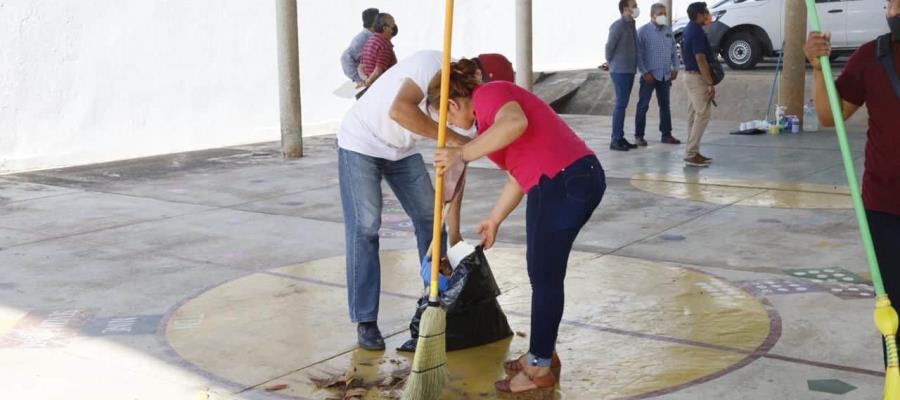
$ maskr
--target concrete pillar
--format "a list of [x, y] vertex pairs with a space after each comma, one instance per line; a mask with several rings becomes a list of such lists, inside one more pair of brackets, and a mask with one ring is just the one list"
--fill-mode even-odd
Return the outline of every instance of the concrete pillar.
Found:
[[673, 8], [673, 0], [665, 0], [661, 2], [666, 5], [670, 23], [670, 27], [674, 22], [675, 17], [674, 19], [675, 12]]
[[532, 36], [533, 32], [532, 27], [532, 0], [516, 0], [516, 84], [529, 90], [533, 90], [533, 67]]
[[303, 156], [301, 107], [298, 34], [297, 0], [276, 0], [277, 38], [277, 52], [279, 81], [280, 118], [281, 136], [283, 157], [289, 159], [299, 158]]
[[783, 70], [781, 79], [779, 103], [787, 108], [787, 114], [803, 117], [803, 111], [806, 75], [806, 60], [803, 49], [806, 39], [807, 12], [804, 0], [785, 0], [784, 36], [785, 40]]

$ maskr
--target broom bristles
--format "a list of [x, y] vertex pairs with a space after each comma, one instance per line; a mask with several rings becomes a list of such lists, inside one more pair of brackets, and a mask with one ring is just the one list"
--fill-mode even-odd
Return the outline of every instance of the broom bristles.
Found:
[[438, 400], [449, 375], [447, 364], [446, 345], [446, 312], [438, 306], [429, 306], [422, 315], [420, 323], [420, 330], [410, 376], [403, 393], [402, 400]]

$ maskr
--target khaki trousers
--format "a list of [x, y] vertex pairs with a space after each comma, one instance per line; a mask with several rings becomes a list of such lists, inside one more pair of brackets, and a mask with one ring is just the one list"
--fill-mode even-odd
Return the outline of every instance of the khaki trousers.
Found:
[[699, 154], [701, 140], [709, 123], [711, 115], [712, 104], [707, 94], [707, 90], [708, 86], [700, 74], [688, 73], [685, 76], [685, 82], [687, 89], [689, 102], [688, 131], [688, 140], [686, 148], [686, 158], [691, 158]]

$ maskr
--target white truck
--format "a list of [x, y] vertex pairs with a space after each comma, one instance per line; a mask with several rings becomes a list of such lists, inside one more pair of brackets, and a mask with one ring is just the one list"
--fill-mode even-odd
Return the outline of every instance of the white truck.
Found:
[[[711, 45], [718, 53], [732, 69], [752, 69], [765, 57], [776, 57], [782, 52], [785, 0], [723, 0], [717, 2], [709, 8], [715, 22], [705, 29]], [[851, 54], [863, 44], [889, 31], [885, 16], [887, 2], [883, 0], [816, 0], [823, 30], [832, 33], [833, 58]], [[688, 22], [688, 18], [679, 18], [672, 26], [677, 42], [681, 43], [683, 31]]]

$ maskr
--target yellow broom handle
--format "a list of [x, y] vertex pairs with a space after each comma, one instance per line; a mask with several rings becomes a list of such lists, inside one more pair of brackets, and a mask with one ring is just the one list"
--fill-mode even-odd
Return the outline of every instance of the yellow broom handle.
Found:
[[[444, 34], [442, 71], [441, 78], [441, 91], [438, 139], [437, 148], [444, 148], [446, 142], [450, 80], [450, 61], [454, 7], [454, 0], [446, 0], [446, 8]], [[443, 170], [437, 170], [436, 174], [432, 254], [430, 292], [429, 301], [434, 302], [439, 301], [439, 274], [442, 240], [441, 235], [443, 223], [443, 194], [444, 180], [442, 174]]]

